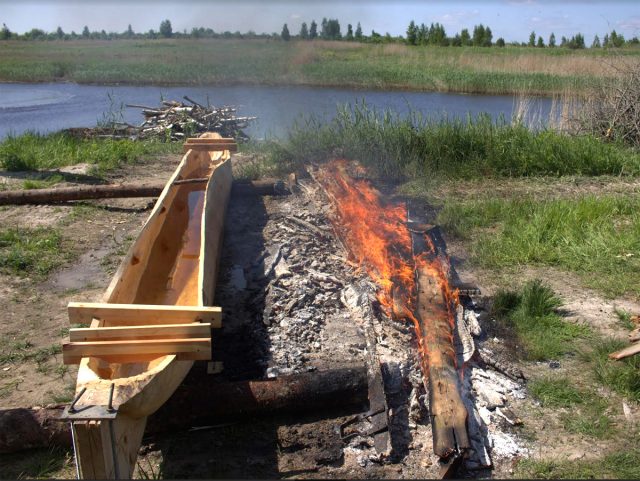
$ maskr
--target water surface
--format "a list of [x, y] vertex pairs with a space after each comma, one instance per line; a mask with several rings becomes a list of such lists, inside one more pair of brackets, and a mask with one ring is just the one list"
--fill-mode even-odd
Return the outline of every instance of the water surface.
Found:
[[[118, 86], [82, 85], [70, 83], [52, 83], [48, 84], [0, 84], [0, 138], [29, 131], [44, 133], [71, 127], [92, 127], [111, 113], [137, 126], [143, 119], [139, 109], [122, 107], [127, 103], [157, 106], [162, 99], [179, 100], [185, 95], [201, 103], [216, 105], [234, 105], [239, 107], [238, 116], [257, 116], [258, 120], [245, 131], [252, 137], [283, 136], [294, 121], [302, 116], [312, 114], [328, 119], [336, 113], [336, 105], [364, 100], [371, 106], [381, 109], [389, 108], [402, 114], [412, 110], [437, 118], [445, 116], [451, 118], [486, 113], [495, 119], [502, 115], [510, 120], [515, 104], [514, 97], [506, 95], [476, 95], [422, 92], [375, 91], [293, 86], [289, 87], [251, 86], [224, 87], [220, 86], [199, 87]], [[548, 99], [536, 99], [534, 110], [539, 110], [542, 118], [547, 116], [552, 102]]]

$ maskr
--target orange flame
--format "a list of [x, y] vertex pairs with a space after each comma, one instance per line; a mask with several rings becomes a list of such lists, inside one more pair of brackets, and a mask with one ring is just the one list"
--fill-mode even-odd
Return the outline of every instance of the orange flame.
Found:
[[[430, 251], [413, 257], [411, 235], [407, 227], [407, 210], [404, 204], [391, 205], [383, 202], [379, 193], [365, 180], [352, 178], [347, 172], [347, 161], [335, 160], [326, 165], [318, 179], [336, 205], [336, 210], [334, 222], [352, 256], [360, 267], [364, 269], [379, 287], [377, 298], [389, 316], [402, 310], [402, 316], [413, 321], [421, 351], [423, 372], [428, 375], [428, 362], [433, 365], [441, 364], [440, 354], [429, 351], [427, 345], [440, 345], [455, 365], [452, 337], [453, 317], [452, 310], [458, 302], [457, 291], [450, 288], [448, 281], [449, 264], [440, 258], [430, 259], [430, 255], [436, 252], [430, 237], [424, 236]], [[429, 329], [415, 316], [416, 282], [414, 272], [422, 268], [436, 281], [441, 290], [444, 302], [432, 312], [434, 318], [442, 319], [448, 326]]]

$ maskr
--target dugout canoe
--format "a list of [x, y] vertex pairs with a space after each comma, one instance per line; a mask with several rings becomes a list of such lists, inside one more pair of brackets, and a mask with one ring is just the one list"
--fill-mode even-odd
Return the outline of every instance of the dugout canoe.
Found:
[[211, 327], [220, 327], [222, 309], [212, 306], [222, 243], [224, 218], [232, 183], [230, 154], [236, 147], [232, 139], [223, 139], [217, 134], [209, 133], [185, 143], [185, 153], [178, 167], [163, 189], [149, 217], [112, 280], [100, 303], [71, 302], [68, 307], [70, 322], [89, 326], [70, 330], [69, 340], [63, 344], [63, 359], [66, 364], [79, 363], [75, 399], [64, 417], [71, 423], [78, 477], [84, 479], [122, 479], [132, 477], [147, 418], [158, 409], [171, 395], [182, 381], [196, 360], [208, 360], [211, 355]]

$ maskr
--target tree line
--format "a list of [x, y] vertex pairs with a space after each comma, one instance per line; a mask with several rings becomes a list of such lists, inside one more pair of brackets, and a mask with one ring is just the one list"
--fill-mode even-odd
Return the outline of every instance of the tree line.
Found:
[[[195, 27], [189, 32], [185, 29], [181, 32], [173, 30], [170, 20], [166, 19], [161, 22], [157, 31], [153, 29], [143, 33], [134, 31], [131, 25], [123, 32], [90, 31], [87, 25], [79, 34], [74, 31], [67, 33], [60, 26], [52, 33], [36, 28], [22, 34], [12, 32], [4, 23], [0, 32], [0, 40], [66, 40], [85, 39], [104, 40], [127, 39], [186, 38], [253, 38], [291, 40], [313, 40], [317, 39], [374, 43], [403, 43], [413, 46], [473, 46], [486, 47], [523, 46], [545, 48], [563, 47], [573, 49], [586, 49], [585, 38], [580, 32], [570, 38], [562, 37], [558, 43], [553, 32], [546, 40], [532, 31], [527, 42], [507, 42], [501, 37], [494, 40], [491, 28], [482, 24], [474, 26], [471, 33], [466, 27], [452, 36], [448, 36], [443, 25], [439, 23], [431, 23], [428, 27], [425, 23], [417, 24], [413, 19], [408, 25], [405, 36], [392, 36], [388, 33], [383, 35], [373, 30], [369, 35], [365, 34], [359, 21], [354, 29], [352, 24], [348, 24], [344, 36], [339, 20], [323, 18], [319, 26], [314, 19], [309, 24], [303, 22], [298, 33], [292, 33], [285, 22], [280, 33], [264, 33], [231, 31], [217, 32], [210, 28]], [[628, 40], [614, 30], [604, 35], [602, 42], [596, 34], [590, 48], [618, 48], [628, 45], [640, 45], [637, 35]]]

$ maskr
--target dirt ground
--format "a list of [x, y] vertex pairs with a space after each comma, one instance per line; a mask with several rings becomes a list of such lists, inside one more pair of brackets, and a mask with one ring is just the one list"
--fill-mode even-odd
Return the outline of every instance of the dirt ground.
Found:
[[[317, 303], [302, 294], [284, 317], [269, 313], [254, 316], [271, 304], [283, 304], [277, 292], [294, 289], [299, 266], [331, 272], [340, 282], [357, 277], [330, 242], [324, 246], [285, 219], [289, 215], [299, 215], [295, 201], [265, 198], [255, 204], [237, 203], [230, 208], [229, 217], [238, 220], [227, 232], [217, 302], [238, 308], [229, 314], [224, 348], [216, 354], [225, 360], [222, 380], [240, 380], [330, 367], [334, 363], [361, 358], [364, 351], [362, 328], [349, 320], [340, 304], [340, 292], [328, 282], [314, 287]], [[69, 329], [65, 306], [70, 300], [99, 301], [122, 257], [146, 220], [152, 205], [149, 199], [120, 199], [51, 206], [23, 206], [0, 208], [0, 224], [4, 227], [56, 226], [63, 231], [63, 244], [73, 259], [42, 281], [0, 274], [0, 341], [3, 352], [10, 350], [44, 351], [40, 357], [0, 364], [0, 409], [35, 406], [68, 401], [74, 391], [76, 368], [63, 366], [58, 347]], [[344, 445], [336, 427], [362, 409], [353, 407], [338, 411], [264, 417], [251, 421], [234, 420], [194, 431], [148, 437], [142, 445], [136, 477], [245, 478], [419, 478], [436, 476], [435, 456], [431, 455], [429, 417], [417, 415], [402, 455], [391, 461], [381, 461], [366, 440]], [[596, 440], [564, 431], [556, 413], [542, 408], [523, 389], [524, 395], [504, 394], [507, 411], [523, 421], [517, 427], [499, 420], [495, 410], [479, 412], [494, 431], [493, 469], [460, 470], [459, 477], [510, 477], [518, 460], [525, 456], [572, 460], [594, 457], [615, 447], [615, 439]], [[582, 287], [575, 276], [549, 268], [524, 269], [514, 273], [520, 281], [541, 277], [562, 297], [567, 321], [587, 324], [604, 335], [625, 338], [614, 308], [640, 314], [640, 304], [629, 299], [610, 300]], [[509, 357], [509, 340], [500, 338], [485, 310], [492, 296], [505, 281], [494, 273], [469, 268], [464, 261], [466, 254], [463, 244], [447, 238], [449, 252], [461, 278], [478, 286], [483, 294], [471, 300], [483, 331], [482, 346]], [[47, 476], [70, 478], [75, 475], [69, 452], [55, 452], [56, 460], [43, 471], [28, 462], [42, 456], [42, 451], [0, 456], [0, 477], [35, 477], [45, 471]], [[169, 156], [117, 170], [109, 180], [167, 180], [181, 158]], [[557, 364], [510, 361], [529, 378], [541, 375], [562, 375], [581, 380], [579, 360], [568, 358]], [[252, 274], [256, 259], [274, 257], [275, 249], [288, 249], [289, 265], [275, 264], [291, 272], [267, 290], [265, 280]], [[392, 347], [382, 347], [383, 355], [398, 355], [409, 379], [415, 363], [408, 348], [396, 347], [411, 343], [411, 333], [385, 328]], [[620, 396], [598, 389], [611, 400], [610, 416], [619, 424], [639, 419], [640, 409], [632, 403], [625, 419]], [[330, 305], [329, 313], [307, 337], [295, 329], [297, 319], [316, 316], [320, 305]], [[399, 407], [420, 411], [418, 387], [409, 385]], [[325, 209], [305, 200], [306, 220], [322, 226]], [[21, 179], [0, 174], [0, 182], [18, 186]], [[247, 239], [242, 249], [227, 240], [233, 235]], [[295, 262], [298, 246], [304, 246], [298, 256], [310, 259], [309, 264]], [[498, 444], [506, 439], [509, 447], [500, 451]], [[261, 297], [254, 294], [261, 291], [274, 292]], [[334, 248], [335, 259], [325, 254]], [[590, 182], [587, 191], [598, 190]]]

